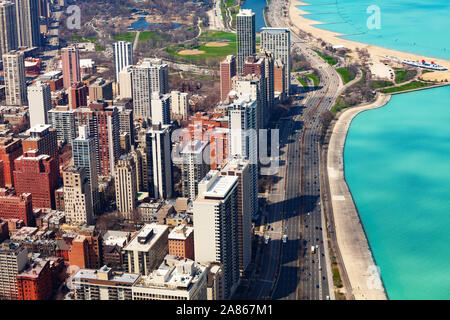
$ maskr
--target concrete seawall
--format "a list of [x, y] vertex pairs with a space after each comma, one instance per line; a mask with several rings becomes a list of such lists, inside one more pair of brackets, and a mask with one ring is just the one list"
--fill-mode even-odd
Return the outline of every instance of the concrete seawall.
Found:
[[386, 300], [387, 296], [379, 274], [363, 227], [356, 207], [345, 179], [344, 168], [343, 153], [348, 130], [351, 122], [357, 114], [364, 111], [384, 106], [390, 99], [391, 95], [379, 94], [375, 102], [357, 107], [347, 109], [339, 114], [331, 135], [327, 155], [327, 169], [331, 201], [336, 233], [337, 242], [351, 287], [352, 294], [356, 300]]

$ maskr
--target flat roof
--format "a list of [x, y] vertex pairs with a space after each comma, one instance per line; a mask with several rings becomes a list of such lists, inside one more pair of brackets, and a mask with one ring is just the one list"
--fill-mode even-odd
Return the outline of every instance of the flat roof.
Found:
[[224, 198], [232, 187], [233, 187], [238, 180], [239, 179], [235, 176], [221, 176], [219, 175], [208, 188], [203, 194], [204, 197], [220, 197]]
[[206, 146], [207, 146], [208, 142], [199, 140], [192, 140], [188, 142], [181, 152], [183, 154], [197, 154], [201, 153]]
[[[110, 277], [109, 277], [108, 281], [122, 283], [126, 283], [131, 285], [135, 283], [136, 281], [140, 276], [141, 275], [136, 274], [117, 272], [112, 272]], [[79, 279], [94, 280], [98, 280], [98, 270], [90, 269], [80, 269], [74, 274], [73, 279], [75, 280]], [[99, 271], [103, 271], [101, 268]]]
[[[159, 225], [155, 223], [146, 224], [136, 235], [122, 250], [137, 251], [142, 251], [146, 252], [150, 250], [153, 245], [158, 241], [161, 236], [169, 227], [165, 225]], [[143, 237], [147, 237], [152, 231], [154, 233], [150, 236], [149, 236], [145, 243], [142, 243], [138, 240]]]

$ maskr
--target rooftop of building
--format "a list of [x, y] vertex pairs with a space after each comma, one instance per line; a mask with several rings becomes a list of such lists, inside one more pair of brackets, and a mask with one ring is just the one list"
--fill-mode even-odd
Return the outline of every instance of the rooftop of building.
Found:
[[282, 28], [268, 27], [264, 27], [260, 29], [262, 30], [260, 31], [275, 34], [284, 33], [288, 33], [291, 31], [287, 28]]
[[160, 238], [165, 231], [168, 230], [168, 226], [163, 225], [159, 225], [155, 223], [150, 224], [145, 224], [144, 226], [128, 244], [124, 248], [124, 250], [131, 251], [142, 251], [146, 252], [150, 250], [153, 246]]
[[182, 223], [179, 226], [175, 227], [169, 235], [168, 239], [171, 240], [185, 240], [193, 233], [194, 229], [193, 227], [189, 227]]
[[185, 146], [181, 152], [181, 154], [198, 154], [202, 153], [205, 148], [208, 144], [208, 142], [207, 141], [195, 140], [190, 140]]
[[118, 245], [116, 246], [124, 247], [128, 241], [131, 237], [131, 232], [122, 231], [108, 230], [103, 236], [103, 244], [109, 246], [113, 246]]
[[163, 262], [159, 267], [159, 268], [147, 276], [143, 276], [136, 282], [135, 286], [142, 287], [152, 287], [157, 288], [189, 290], [195, 282], [197, 282], [202, 274], [206, 271], [206, 266], [192, 260], [171, 255], [166, 255]]
[[237, 16], [254, 16], [255, 14], [252, 9], [240, 9], [239, 14], [238, 12]]
[[204, 190], [201, 196], [206, 197], [221, 198], [225, 198], [228, 193], [231, 189], [237, 182], [238, 178], [234, 176], [223, 176], [219, 175], [219, 171], [215, 170], [210, 170], [206, 176], [200, 181], [199, 186], [199, 196], [200, 194], [200, 190]]
[[27, 265], [17, 276], [19, 278], [38, 278], [45, 267], [49, 262], [48, 260], [39, 258], [35, 258], [29, 263]]
[[15, 234], [11, 236], [11, 240], [20, 241], [25, 241], [38, 232], [38, 228], [36, 227], [25, 227], [27, 226], [20, 228]]
[[141, 275], [128, 273], [111, 271], [113, 270], [105, 265], [98, 270], [90, 269], [79, 269], [73, 276], [73, 281], [82, 280], [106, 280], [112, 282], [125, 284], [129, 285], [133, 285], [140, 276]]

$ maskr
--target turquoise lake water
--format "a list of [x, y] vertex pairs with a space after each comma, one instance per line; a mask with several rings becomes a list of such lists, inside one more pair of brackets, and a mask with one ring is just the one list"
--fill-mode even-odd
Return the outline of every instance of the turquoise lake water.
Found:
[[[380, 268], [383, 281], [390, 299], [450, 299], [450, 88], [446, 87], [393, 96], [386, 107], [364, 112], [357, 116], [350, 126], [344, 152], [345, 176], [355, 201], [377, 264]], [[311, 13], [305, 17], [326, 23], [317, 27], [345, 34], [347, 39], [393, 49], [446, 59], [450, 59], [450, 28], [450, 1], [436, 0], [417, 1], [387, 0], [382, 1], [350, 0], [327, 1], [308, 0], [309, 5], [300, 8]], [[381, 29], [368, 29], [366, 23], [368, 16], [367, 7], [375, 3], [380, 9]]]
[[[387, 106], [359, 114], [351, 124], [344, 151], [345, 175], [356, 204], [377, 264], [390, 299], [450, 299], [450, 93], [450, 86], [393, 96]], [[450, 60], [450, 18], [450, 0], [405, 1], [401, 0], [305, 0], [312, 5], [300, 7], [310, 13], [309, 18], [326, 23], [317, 27], [346, 34], [344, 38], [383, 47]], [[381, 29], [367, 29], [366, 21], [369, 16], [366, 12], [367, 6], [377, 4], [381, 13]], [[252, 8], [256, 13], [256, 29], [264, 27], [263, 10], [266, 0], [247, 0], [243, 8]]]
[[450, 299], [450, 160], [450, 87], [444, 87], [393, 96], [387, 106], [360, 113], [351, 124], [344, 151], [345, 176], [355, 201], [377, 264], [380, 268], [383, 281], [390, 299]]
[[[309, 12], [305, 17], [325, 23], [317, 26], [323, 29], [334, 31], [344, 34], [343, 38], [347, 39], [402, 51], [415, 53], [436, 58], [449, 59], [450, 55], [450, 21], [448, 17], [450, 12], [450, 0], [423, 0], [415, 1], [393, 0], [304, 0], [311, 5], [298, 7]], [[367, 20], [372, 12], [367, 14], [367, 8], [372, 5], [377, 5], [380, 10], [380, 29], [374, 28], [370, 30], [367, 26]]]

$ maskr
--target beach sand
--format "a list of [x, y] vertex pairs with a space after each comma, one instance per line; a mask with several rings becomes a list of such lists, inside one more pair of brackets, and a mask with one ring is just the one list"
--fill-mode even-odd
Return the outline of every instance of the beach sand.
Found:
[[[296, 0], [291, 0], [289, 12], [290, 19], [294, 26], [294, 30], [297, 29], [312, 34], [314, 38], [323, 40], [334, 45], [342, 45], [346, 48], [352, 50], [352, 56], [355, 60], [357, 57], [356, 48], [363, 49], [367, 49], [371, 57], [370, 66], [371, 71], [376, 77], [385, 78], [389, 75], [389, 68], [382, 63], [381, 60], [386, 60], [385, 56], [393, 56], [401, 60], [405, 59], [409, 60], [420, 61], [423, 59], [427, 61], [434, 61], [435, 63], [446, 67], [449, 71], [440, 71], [430, 72], [422, 75], [422, 79], [438, 81], [442, 80], [446, 81], [450, 80], [450, 60], [439, 59], [431, 57], [427, 57], [415, 54], [398, 51], [368, 44], [360, 43], [346, 39], [340, 38], [342, 34], [331, 31], [321, 29], [312, 25], [317, 24], [322, 24], [322, 22], [311, 20], [301, 15], [309, 13], [296, 7], [297, 6], [306, 5], [307, 3]], [[316, 43], [319, 47], [319, 42]]]

